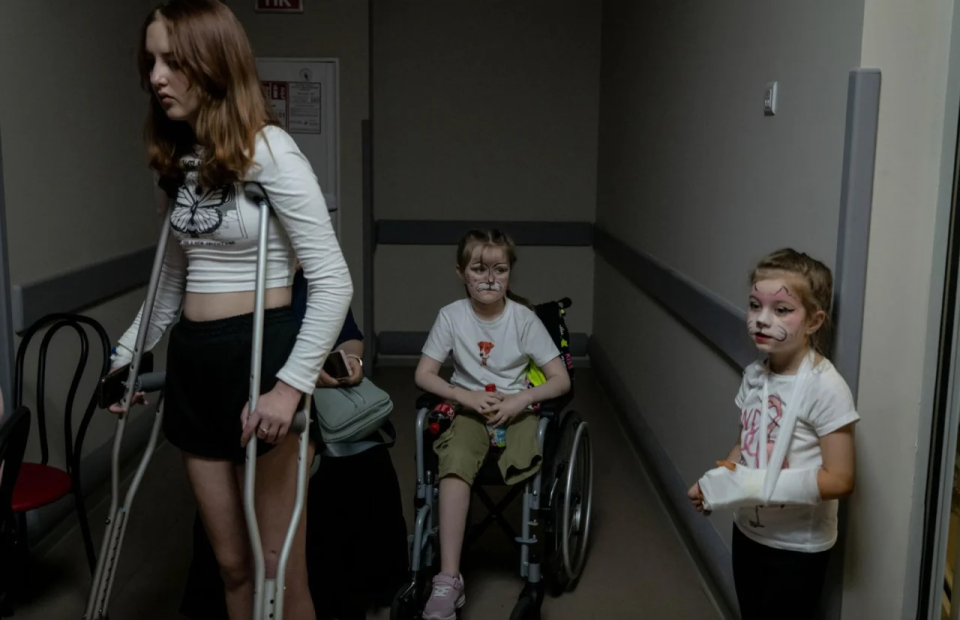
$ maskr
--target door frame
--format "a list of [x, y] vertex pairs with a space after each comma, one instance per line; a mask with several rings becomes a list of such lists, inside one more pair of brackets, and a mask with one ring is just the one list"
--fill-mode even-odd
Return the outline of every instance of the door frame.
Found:
[[960, 132], [960, 5], [954, 0], [953, 5], [944, 108], [944, 119], [934, 240], [932, 247], [931, 277], [924, 359], [924, 367], [914, 469], [915, 473], [905, 567], [906, 575], [901, 616], [904, 620], [939, 620], [945, 567], [952, 475], [944, 475], [954, 468], [960, 418], [960, 296], [960, 211], [956, 203], [960, 195]]

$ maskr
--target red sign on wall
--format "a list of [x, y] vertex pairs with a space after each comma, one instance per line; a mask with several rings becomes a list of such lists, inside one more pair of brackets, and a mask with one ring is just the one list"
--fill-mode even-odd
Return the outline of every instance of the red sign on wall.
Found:
[[287, 120], [289, 108], [288, 101], [288, 86], [287, 82], [270, 81], [265, 81], [261, 83], [263, 91], [269, 103], [273, 109], [283, 129], [287, 131], [288, 125], [288, 120]]
[[303, 0], [256, 0], [256, 12], [303, 12]]

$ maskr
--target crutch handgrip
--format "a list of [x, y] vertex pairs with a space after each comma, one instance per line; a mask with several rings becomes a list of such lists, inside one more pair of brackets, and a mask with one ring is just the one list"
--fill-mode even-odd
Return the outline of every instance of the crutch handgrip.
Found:
[[306, 426], [307, 411], [303, 409], [299, 409], [295, 414], [290, 426], [288, 433], [293, 434], [300, 434]]
[[155, 392], [163, 389], [165, 385], [165, 371], [154, 372], [141, 374], [138, 378], [138, 386], [136, 391], [147, 392]]

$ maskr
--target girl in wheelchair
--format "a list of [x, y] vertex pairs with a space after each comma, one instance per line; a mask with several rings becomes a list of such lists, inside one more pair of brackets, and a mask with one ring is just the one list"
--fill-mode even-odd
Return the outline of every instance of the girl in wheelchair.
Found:
[[[415, 377], [418, 388], [442, 398], [444, 410], [454, 419], [447, 430], [433, 443], [439, 462], [439, 499], [440, 573], [433, 579], [433, 590], [423, 612], [423, 620], [453, 620], [465, 601], [463, 577], [460, 573], [460, 557], [473, 483], [492, 446], [497, 450], [498, 466], [506, 484], [514, 485], [536, 474], [543, 459], [537, 442], [538, 420], [533, 405], [564, 395], [570, 388], [570, 378], [557, 346], [529, 303], [509, 290], [509, 279], [517, 258], [512, 240], [501, 231], [469, 231], [458, 244], [456, 269], [468, 296], [442, 308], [426, 341]], [[546, 380], [532, 388], [526, 378], [531, 363], [540, 368]], [[439, 376], [440, 365], [451, 355], [455, 368], [449, 383]]]

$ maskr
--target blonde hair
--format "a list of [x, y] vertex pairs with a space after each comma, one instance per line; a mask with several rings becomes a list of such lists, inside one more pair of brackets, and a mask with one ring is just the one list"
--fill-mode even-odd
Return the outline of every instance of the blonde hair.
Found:
[[[204, 148], [198, 171], [198, 182], [209, 187], [225, 185], [242, 179], [252, 165], [257, 135], [264, 126], [278, 124], [272, 107], [268, 105], [258, 75], [253, 51], [242, 25], [230, 9], [218, 0], [167, 0], [150, 12], [142, 27], [138, 61], [142, 88], [151, 94], [145, 132], [150, 166], [162, 176], [182, 181], [184, 173], [180, 166], [181, 156], [194, 153], [196, 144]], [[199, 110], [194, 132], [187, 124], [169, 119], [153, 92], [150, 82], [152, 62], [145, 49], [147, 29], [158, 20], [167, 27], [173, 57], [192, 87], [199, 90]]]
[[[457, 265], [460, 272], [465, 272], [469, 265], [476, 247], [481, 246], [499, 249], [505, 253], [511, 272], [517, 260], [513, 239], [506, 233], [497, 229], [491, 230], [478, 230], [474, 229], [467, 232], [460, 240], [457, 251]], [[533, 304], [528, 300], [512, 292], [508, 287], [506, 295], [510, 300], [523, 305], [534, 310]]]
[[751, 275], [750, 284], [754, 285], [760, 280], [774, 277], [778, 274], [788, 274], [798, 277], [800, 281], [797, 291], [808, 317], [811, 317], [819, 311], [824, 311], [824, 321], [820, 328], [809, 336], [810, 347], [823, 356], [827, 358], [832, 330], [831, 316], [833, 295], [833, 277], [829, 268], [823, 263], [807, 255], [790, 248], [775, 251], [764, 258], [756, 265]]

